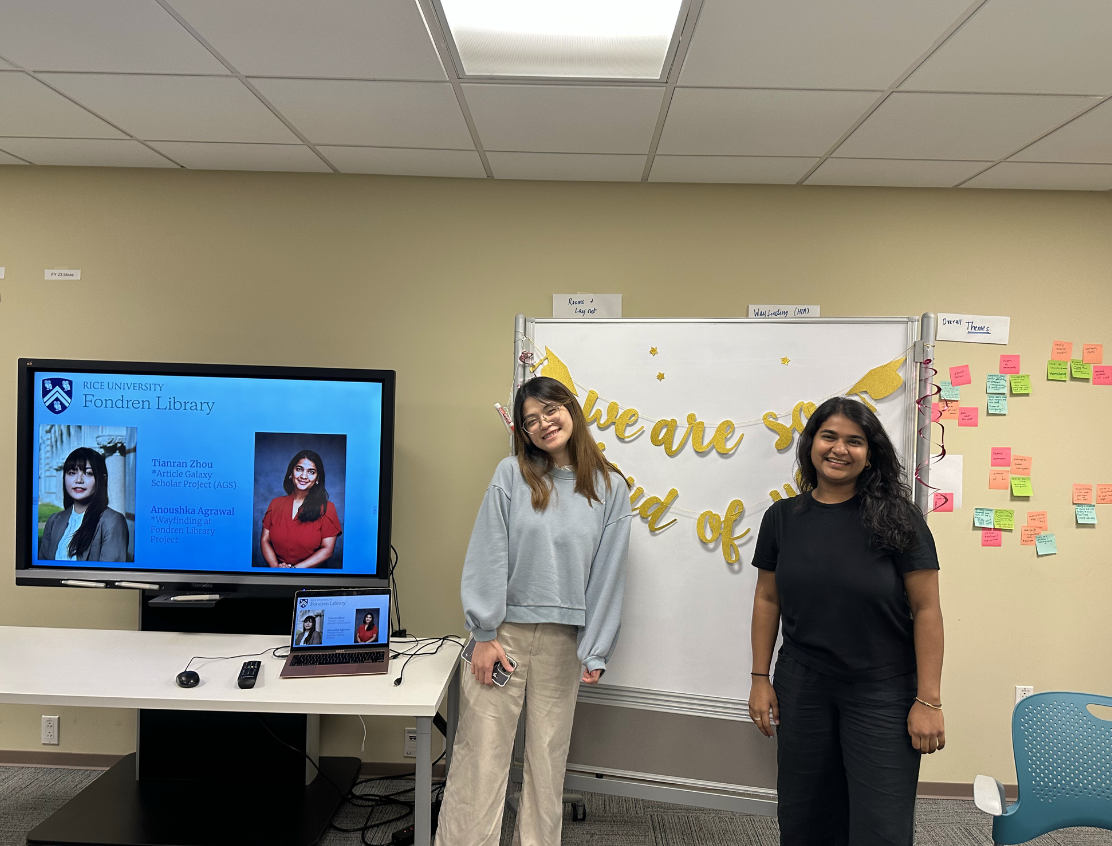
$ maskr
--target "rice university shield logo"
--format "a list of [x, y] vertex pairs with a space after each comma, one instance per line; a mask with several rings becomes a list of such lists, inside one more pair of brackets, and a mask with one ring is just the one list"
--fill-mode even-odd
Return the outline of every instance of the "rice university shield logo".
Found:
[[55, 414], [61, 414], [71, 404], [73, 393], [71, 380], [53, 378], [44, 380], [41, 388], [42, 400], [47, 409]]

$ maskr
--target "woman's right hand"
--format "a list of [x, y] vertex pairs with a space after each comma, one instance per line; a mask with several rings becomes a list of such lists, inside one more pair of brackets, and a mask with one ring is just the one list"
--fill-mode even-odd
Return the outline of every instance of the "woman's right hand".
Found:
[[[754, 676], [748, 703], [750, 717], [765, 737], [773, 737], [773, 725], [779, 725], [779, 714], [777, 696], [768, 678]], [[769, 717], [771, 711], [771, 722]]]
[[498, 641], [494, 639], [486, 642], [477, 641], [473, 652], [471, 664], [471, 672], [481, 684], [489, 686], [493, 685], [492, 673], [494, 664], [499, 661], [507, 671], [512, 666]]

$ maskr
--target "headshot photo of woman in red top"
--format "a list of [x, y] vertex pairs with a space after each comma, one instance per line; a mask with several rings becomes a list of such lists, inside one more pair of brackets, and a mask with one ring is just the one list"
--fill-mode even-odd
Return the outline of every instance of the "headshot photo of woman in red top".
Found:
[[282, 483], [286, 495], [273, 498], [263, 517], [259, 546], [265, 565], [271, 568], [335, 568], [340, 566], [339, 560], [333, 563], [338, 538], [342, 533], [340, 517], [326, 487], [326, 470], [324, 461], [316, 451], [303, 448], [290, 459]]
[[377, 612], [372, 609], [367, 609], [357, 612], [356, 617], [360, 621], [355, 632], [355, 643], [369, 643], [376, 642], [378, 638]]

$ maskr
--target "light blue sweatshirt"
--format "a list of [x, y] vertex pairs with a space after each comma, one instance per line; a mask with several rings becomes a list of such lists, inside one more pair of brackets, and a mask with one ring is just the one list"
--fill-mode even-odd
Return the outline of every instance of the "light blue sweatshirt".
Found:
[[619, 636], [632, 512], [624, 478], [612, 472], [609, 493], [601, 476], [595, 484], [603, 503], [593, 502], [574, 492], [575, 473], [566, 469], [550, 471], [554, 486], [547, 509], [539, 513], [532, 508], [530, 488], [519, 470], [516, 456], [500, 461], [477, 516], [464, 563], [461, 594], [467, 628], [479, 642], [493, 640], [502, 622], [563, 624], [579, 626], [577, 655], [587, 670], [605, 669]]

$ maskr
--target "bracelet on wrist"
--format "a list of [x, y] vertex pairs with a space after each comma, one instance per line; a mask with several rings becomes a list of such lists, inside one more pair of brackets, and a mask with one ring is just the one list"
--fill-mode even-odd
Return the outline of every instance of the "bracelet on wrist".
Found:
[[758, 673], [752, 672], [751, 676], [770, 678], [770, 674], [766, 673]]
[[937, 705], [932, 704], [918, 697], [915, 697], [915, 701], [929, 708], [936, 710], [942, 711], [943, 709], [941, 704]]

